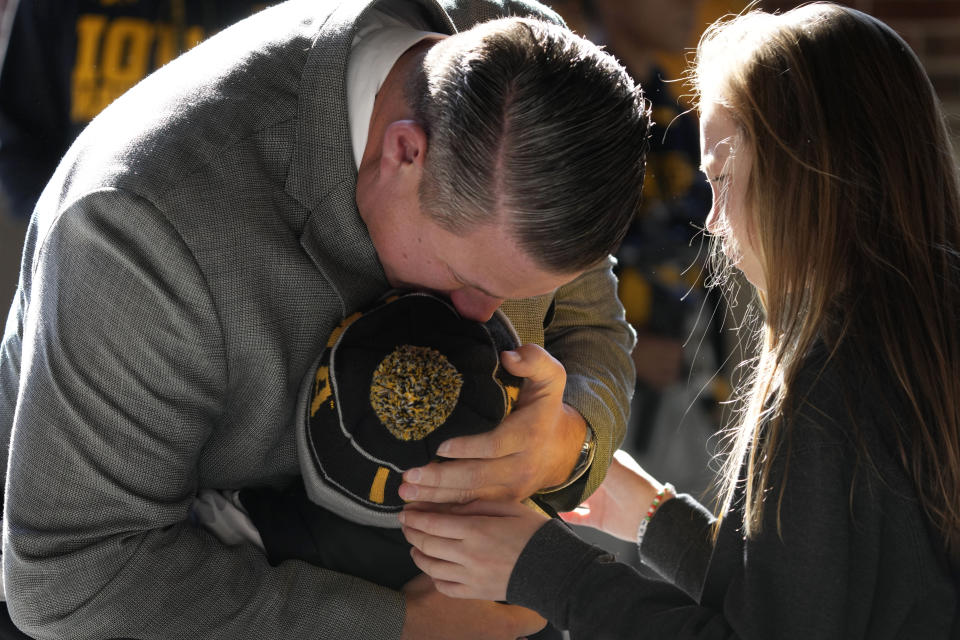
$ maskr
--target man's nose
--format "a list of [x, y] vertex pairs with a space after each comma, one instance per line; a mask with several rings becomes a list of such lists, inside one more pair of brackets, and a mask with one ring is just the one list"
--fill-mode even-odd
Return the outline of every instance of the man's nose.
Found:
[[464, 288], [453, 291], [450, 295], [451, 302], [462, 317], [480, 322], [487, 322], [503, 301], [501, 298], [495, 298], [473, 289]]

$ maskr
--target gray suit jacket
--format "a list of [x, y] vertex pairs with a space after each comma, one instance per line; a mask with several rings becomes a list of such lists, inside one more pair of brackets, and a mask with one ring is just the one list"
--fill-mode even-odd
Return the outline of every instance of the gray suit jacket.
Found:
[[[187, 519], [197, 489], [283, 484], [299, 475], [293, 425], [296, 392], [303, 376], [338, 321], [383, 294], [388, 285], [355, 205], [355, 177], [345, 103], [344, 70], [354, 27], [365, 3], [294, 0], [242, 21], [155, 73], [105, 110], [75, 142], [42, 196], [28, 232], [20, 284], [0, 352], [0, 436], [11, 440], [4, 513], [3, 564], [8, 605], [15, 621], [33, 636], [48, 638], [395, 638], [401, 631], [404, 603], [400, 593], [292, 560], [274, 568], [251, 546], [225, 546]], [[567, 400], [581, 411], [598, 434], [600, 456], [587, 482], [554, 496], [557, 506], [571, 507], [598, 484], [622, 435], [633, 378], [628, 353], [633, 341], [617, 299], [609, 265], [546, 297], [505, 304], [523, 339], [544, 344], [566, 365], [570, 379]], [[543, 7], [516, 2], [416, 0], [425, 27], [448, 33], [503, 14], [536, 14], [558, 19]], [[552, 321], [543, 326], [553, 302]]]

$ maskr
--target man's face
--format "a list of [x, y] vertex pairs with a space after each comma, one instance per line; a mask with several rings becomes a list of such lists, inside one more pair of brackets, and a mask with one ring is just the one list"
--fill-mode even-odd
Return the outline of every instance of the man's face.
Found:
[[579, 273], [558, 274], [541, 269], [517, 246], [503, 224], [497, 223], [486, 224], [463, 234], [451, 233], [423, 214], [417, 202], [407, 213], [412, 224], [400, 224], [371, 234], [390, 284], [395, 287], [436, 292], [447, 296], [463, 317], [478, 321], [487, 321], [504, 300], [530, 297], [551, 292], [577, 277]]
[[418, 126], [408, 121], [397, 121], [387, 127], [379, 152], [366, 155], [358, 171], [356, 194], [357, 207], [366, 226], [389, 283], [392, 287], [433, 292], [447, 296], [463, 317], [482, 322], [487, 321], [504, 300], [531, 297], [551, 292], [576, 278], [582, 271], [558, 273], [542, 269], [518, 246], [506, 223], [499, 219], [458, 234], [447, 231], [422, 210], [419, 190], [427, 139]]

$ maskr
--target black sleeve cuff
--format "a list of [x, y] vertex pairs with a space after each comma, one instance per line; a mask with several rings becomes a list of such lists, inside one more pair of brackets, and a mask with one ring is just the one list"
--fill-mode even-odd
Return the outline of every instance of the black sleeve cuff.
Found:
[[711, 529], [716, 519], [711, 512], [689, 495], [681, 494], [662, 504], [650, 522], [639, 549], [641, 561], [669, 582], [675, 585], [699, 602], [707, 570], [713, 550], [713, 545]]
[[600, 556], [607, 556], [611, 563], [614, 559], [609, 553], [582, 540], [562, 521], [554, 519], [546, 522], [534, 535], [526, 545], [512, 572], [507, 591], [508, 602], [530, 608], [538, 612], [560, 629], [568, 628], [566, 601], [571, 587], [584, 568]]

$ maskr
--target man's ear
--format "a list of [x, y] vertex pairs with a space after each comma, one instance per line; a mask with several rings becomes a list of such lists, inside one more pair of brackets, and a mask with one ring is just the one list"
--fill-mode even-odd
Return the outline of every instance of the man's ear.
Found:
[[423, 128], [413, 120], [397, 120], [387, 126], [384, 133], [381, 157], [381, 173], [405, 172], [411, 170], [418, 174], [423, 170], [427, 148], [427, 136]]

